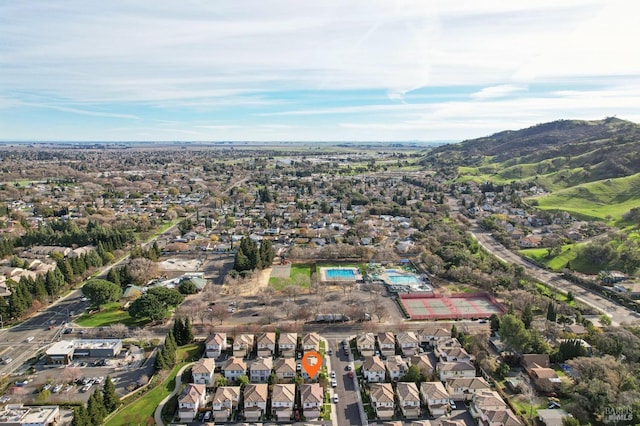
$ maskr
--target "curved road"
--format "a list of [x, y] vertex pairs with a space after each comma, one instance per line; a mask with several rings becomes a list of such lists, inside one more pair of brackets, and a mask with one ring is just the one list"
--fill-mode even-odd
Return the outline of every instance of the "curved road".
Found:
[[182, 382], [182, 375], [185, 369], [186, 369], [196, 363], [192, 362], [185, 365], [177, 372], [176, 376], [176, 380], [175, 387], [171, 394], [170, 394], [162, 400], [156, 409], [154, 413], [154, 421], [157, 426], [164, 426], [162, 418], [162, 411], [167, 401], [175, 395], [179, 390], [181, 386]]
[[[528, 262], [496, 241], [490, 233], [481, 230], [475, 219], [469, 219], [471, 224], [470, 231], [473, 236], [485, 250], [504, 262], [510, 264], [516, 264], [522, 266], [528, 274], [549, 286], [565, 292], [571, 291], [577, 300], [608, 315], [612, 320], [613, 325], [631, 324], [639, 322], [640, 314], [616, 303], [607, 298], [583, 288], [563, 278], [557, 273], [552, 272]], [[447, 197], [448, 204], [452, 213], [459, 213], [459, 206], [455, 198]]]

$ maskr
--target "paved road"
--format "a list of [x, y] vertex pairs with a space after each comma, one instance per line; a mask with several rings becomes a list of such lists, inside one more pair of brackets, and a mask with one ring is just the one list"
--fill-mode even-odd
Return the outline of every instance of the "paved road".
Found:
[[[508, 264], [516, 264], [522, 266], [529, 275], [552, 287], [566, 292], [570, 291], [574, 294], [575, 299], [604, 313], [611, 317], [613, 325], [629, 324], [638, 323], [640, 318], [640, 314], [616, 303], [600, 295], [587, 290], [563, 278], [558, 274], [539, 267], [533, 264], [528, 262], [516, 254], [512, 252], [496, 241], [490, 233], [481, 230], [476, 220], [470, 220], [471, 224], [471, 233], [483, 248]], [[452, 212], [456, 213], [460, 211], [456, 199], [449, 197], [447, 201]]]
[[347, 365], [350, 364], [349, 358], [341, 348], [340, 342], [348, 336], [344, 334], [344, 337], [336, 338], [328, 338], [329, 348], [334, 352], [330, 357], [332, 367], [336, 374], [336, 378], [338, 386], [332, 390], [339, 395], [339, 403], [334, 405], [337, 423], [339, 426], [348, 425], [361, 425], [360, 412], [358, 404], [358, 399], [353, 380], [348, 376]]
[[5, 375], [13, 372], [19, 368], [23, 362], [34, 356], [40, 350], [45, 348], [60, 337], [65, 327], [64, 324], [70, 321], [74, 315], [82, 313], [90, 303], [83, 300], [80, 290], [74, 290], [66, 296], [60, 299], [43, 311], [38, 313], [22, 323], [11, 328], [0, 330], [0, 349], [3, 359], [12, 358], [11, 362], [7, 365], [0, 365], [0, 373]]

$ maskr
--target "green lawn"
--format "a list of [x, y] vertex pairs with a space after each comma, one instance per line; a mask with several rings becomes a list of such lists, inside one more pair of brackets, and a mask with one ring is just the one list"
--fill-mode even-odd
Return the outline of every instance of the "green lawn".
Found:
[[162, 400], [174, 390], [175, 386], [175, 377], [178, 371], [186, 362], [190, 362], [199, 358], [201, 351], [201, 345], [193, 344], [178, 348], [177, 357], [179, 360], [186, 356], [186, 361], [178, 362], [164, 381], [145, 394], [141, 397], [125, 407], [104, 425], [109, 426], [146, 425], [148, 420], [153, 418], [155, 410]]
[[600, 268], [595, 265], [590, 264], [577, 260], [577, 252], [581, 245], [582, 244], [570, 244], [563, 246], [559, 255], [549, 258], [547, 256], [547, 248], [542, 248], [528, 249], [520, 250], [520, 253], [526, 257], [530, 258], [546, 266], [551, 270], [558, 271], [566, 267], [567, 263], [570, 263], [571, 269], [584, 273], [597, 273]]
[[269, 280], [269, 285], [279, 291], [280, 291], [290, 285], [297, 285], [302, 288], [309, 288], [310, 286], [311, 264], [292, 264], [290, 276], [288, 279], [284, 278], [271, 277]]
[[102, 310], [89, 314], [84, 314], [74, 321], [74, 322], [83, 327], [94, 327], [107, 326], [112, 324], [121, 323], [128, 326], [140, 326], [149, 322], [148, 318], [138, 320], [131, 317], [128, 312], [122, 309], [120, 303], [116, 303], [104, 306]]

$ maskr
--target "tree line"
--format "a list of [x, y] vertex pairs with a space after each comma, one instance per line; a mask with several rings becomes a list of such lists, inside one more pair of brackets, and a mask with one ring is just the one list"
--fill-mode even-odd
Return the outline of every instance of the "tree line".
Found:
[[233, 269], [238, 272], [249, 271], [257, 269], [262, 269], [271, 265], [275, 256], [272, 241], [263, 239], [259, 245], [247, 236], [245, 236], [241, 239], [239, 247], [235, 256]]
[[107, 415], [115, 411], [121, 404], [120, 398], [115, 391], [115, 387], [109, 375], [105, 381], [102, 392], [96, 389], [89, 398], [86, 406], [83, 404], [74, 409], [74, 416], [72, 422], [72, 426], [89, 426], [101, 424]]

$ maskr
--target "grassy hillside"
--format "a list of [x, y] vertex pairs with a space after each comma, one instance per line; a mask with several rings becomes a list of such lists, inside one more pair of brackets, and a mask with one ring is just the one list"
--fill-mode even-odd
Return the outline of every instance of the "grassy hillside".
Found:
[[535, 199], [538, 204], [538, 208], [548, 210], [565, 210], [579, 217], [590, 219], [607, 220], [609, 216], [613, 220], [618, 220], [633, 207], [640, 207], [640, 173], [631, 176], [581, 184], [570, 188], [559, 190], [549, 195], [527, 199], [528, 203]]

